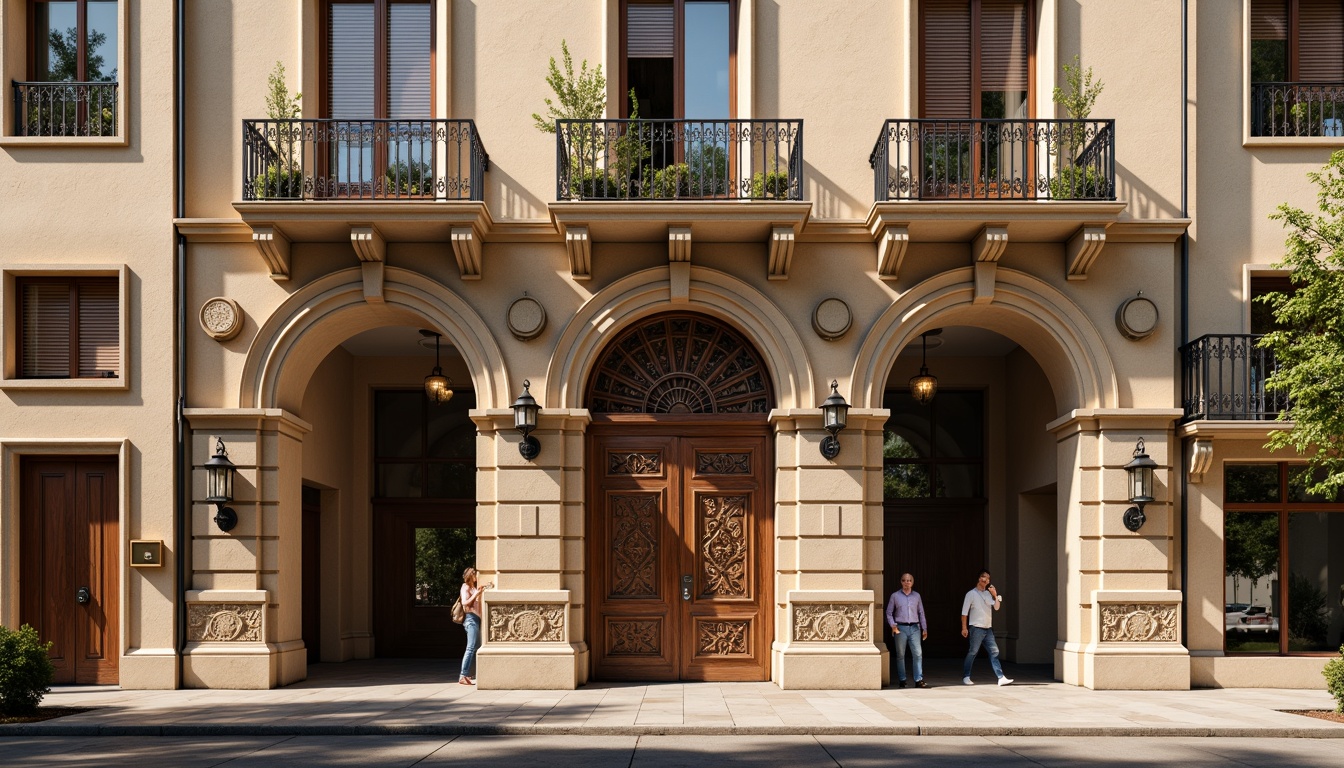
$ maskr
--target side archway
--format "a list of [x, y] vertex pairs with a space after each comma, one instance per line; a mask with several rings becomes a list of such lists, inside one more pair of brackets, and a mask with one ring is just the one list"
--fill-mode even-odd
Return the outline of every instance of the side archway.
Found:
[[782, 311], [755, 288], [731, 276], [715, 270], [691, 266], [688, 304], [671, 302], [670, 268], [662, 267], [636, 272], [610, 285], [584, 304], [561, 333], [547, 378], [547, 407], [584, 408], [585, 385], [612, 333], [652, 314], [687, 309], [719, 319], [739, 329], [760, 354], [771, 379], [776, 408], [815, 408], [817, 400], [811, 371], [802, 340]]
[[369, 303], [364, 296], [362, 271], [357, 268], [331, 273], [303, 287], [278, 307], [264, 323], [249, 349], [240, 386], [239, 403], [240, 408], [282, 408], [298, 414], [309, 379], [325, 357], [340, 343], [362, 331], [385, 326], [430, 324], [444, 333], [462, 355], [471, 374], [479, 408], [504, 407], [508, 396], [508, 378], [501, 352], [482, 318], [462, 299], [433, 280], [410, 270], [388, 267], [384, 275], [383, 303]]
[[880, 409], [887, 378], [899, 351], [930, 328], [961, 324], [992, 329], [1018, 343], [1039, 363], [1054, 390], [1059, 410], [1064, 413], [1074, 409], [1117, 407], [1119, 389], [1116, 373], [1103, 338], [1082, 310], [1069, 297], [1050, 285], [1020, 271], [998, 268], [993, 303], [974, 303], [974, 271], [968, 267], [943, 273], [913, 287], [889, 307], [873, 325], [857, 356], [853, 377], [854, 406]]

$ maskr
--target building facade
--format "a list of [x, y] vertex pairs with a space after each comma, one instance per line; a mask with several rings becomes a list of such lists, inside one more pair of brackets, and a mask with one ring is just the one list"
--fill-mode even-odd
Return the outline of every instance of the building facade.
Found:
[[[1283, 287], [1278, 203], [1314, 204], [1305, 176], [1344, 143], [1334, 106], [1344, 85], [1344, 10], [1337, 0], [1130, 2], [1031, 0], [860, 0], [834, 5], [785, 0], [237, 0], [3, 0], [0, 57], [13, 92], [0, 113], [4, 368], [0, 383], [0, 621], [33, 624], [55, 645], [61, 679], [136, 687], [273, 687], [304, 679], [310, 662], [457, 655], [463, 641], [447, 614], [465, 564], [496, 586], [486, 593], [481, 688], [573, 688], [591, 680], [770, 680], [784, 688], [877, 688], [890, 678], [882, 604], [908, 570], [930, 606], [929, 653], [959, 655], [959, 599], [984, 566], [1007, 599], [994, 624], [1009, 661], [1052, 664], [1060, 681], [1094, 688], [1321, 687], [1320, 669], [1344, 630], [1344, 505], [1304, 495], [1296, 459], [1262, 448], [1281, 405], [1262, 386], [1274, 363], [1252, 344], [1265, 327], [1250, 298]], [[606, 118], [556, 121], [545, 115], [548, 63], [565, 44], [580, 71], [603, 67]], [[1076, 61], [1104, 84], [1090, 109], [1068, 111], [1054, 94]], [[1135, 498], [1125, 466], [1144, 454], [1155, 464], [1151, 498]], [[228, 491], [214, 485], [209, 466], [235, 466]], [[515, 427], [527, 395], [536, 401], [535, 426]], [[827, 398], [844, 399], [843, 423], [826, 420]], [[911, 387], [924, 374], [937, 378], [931, 400]]]

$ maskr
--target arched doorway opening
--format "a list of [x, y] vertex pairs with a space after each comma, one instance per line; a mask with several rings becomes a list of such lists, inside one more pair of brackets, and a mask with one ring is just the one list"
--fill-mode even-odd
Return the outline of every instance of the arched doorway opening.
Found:
[[687, 311], [648, 316], [629, 325], [606, 344], [589, 376], [584, 395], [593, 420], [588, 432], [588, 597], [593, 679], [767, 681], [773, 628], [772, 548], [773, 454], [767, 414], [774, 405], [774, 388], [761, 356], [741, 332], [718, 319]]

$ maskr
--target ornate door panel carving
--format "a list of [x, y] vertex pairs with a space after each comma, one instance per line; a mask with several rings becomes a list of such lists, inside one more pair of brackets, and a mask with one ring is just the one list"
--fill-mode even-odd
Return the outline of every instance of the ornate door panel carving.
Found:
[[767, 462], [768, 428], [765, 424], [645, 424], [594, 424], [590, 449], [599, 470], [591, 483], [589, 574], [600, 574], [590, 586], [593, 675], [597, 679], [684, 680], [767, 680], [771, 634], [768, 564], [769, 531]]

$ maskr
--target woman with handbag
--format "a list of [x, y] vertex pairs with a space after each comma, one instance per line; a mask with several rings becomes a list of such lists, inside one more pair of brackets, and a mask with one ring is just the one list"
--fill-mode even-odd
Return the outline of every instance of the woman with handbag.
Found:
[[481, 593], [486, 589], [493, 587], [493, 582], [477, 588], [477, 570], [473, 567], [467, 567], [463, 573], [464, 582], [460, 591], [459, 603], [463, 612], [463, 625], [467, 635], [467, 643], [462, 660], [459, 681], [460, 685], [475, 685], [475, 656], [481, 642]]

